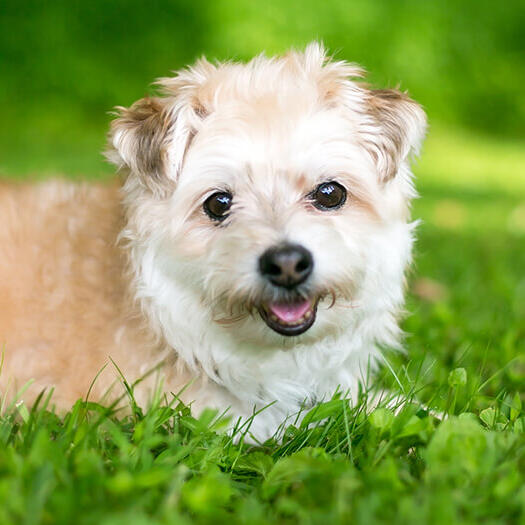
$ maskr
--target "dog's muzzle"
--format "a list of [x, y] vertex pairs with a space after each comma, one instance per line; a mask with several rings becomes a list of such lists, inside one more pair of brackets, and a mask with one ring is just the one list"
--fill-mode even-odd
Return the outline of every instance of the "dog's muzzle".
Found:
[[274, 286], [283, 291], [286, 290], [288, 299], [284, 301], [270, 301], [259, 306], [260, 315], [269, 327], [281, 335], [294, 336], [302, 334], [312, 326], [315, 320], [318, 301], [309, 298], [305, 299], [303, 295], [292, 293], [309, 278], [312, 272], [314, 264], [313, 258], [310, 252], [303, 246], [287, 243], [266, 250], [259, 259], [259, 273]]

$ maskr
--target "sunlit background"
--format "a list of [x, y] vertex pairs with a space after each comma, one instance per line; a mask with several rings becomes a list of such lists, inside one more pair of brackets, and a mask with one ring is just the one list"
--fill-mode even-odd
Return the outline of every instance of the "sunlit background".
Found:
[[72, 1], [1, 0], [0, 9], [0, 177], [20, 179], [61, 175], [77, 178], [108, 178], [113, 170], [102, 157], [110, 110], [116, 105], [128, 105], [151, 91], [150, 82], [205, 55], [211, 59], [247, 59], [263, 51], [272, 55], [293, 46], [300, 48], [313, 39], [321, 39], [336, 57], [360, 63], [369, 71], [368, 81], [379, 87], [400, 87], [425, 106], [430, 122], [429, 135], [415, 173], [422, 198], [415, 203], [414, 215], [422, 220], [408, 308], [413, 314], [406, 323], [409, 351], [433, 368], [429, 375], [440, 377], [452, 366], [470, 366], [484, 379], [498, 372], [493, 389], [518, 387], [524, 378], [525, 362], [517, 356], [524, 353], [525, 280], [525, 1], [490, 2], [482, 0], [303, 0], [299, 1], [185, 0], [163, 1], [109, 0]]

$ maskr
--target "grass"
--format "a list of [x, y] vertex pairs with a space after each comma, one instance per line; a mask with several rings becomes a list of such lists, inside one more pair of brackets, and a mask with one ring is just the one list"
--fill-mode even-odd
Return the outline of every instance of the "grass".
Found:
[[[525, 418], [520, 415], [519, 397], [498, 400], [478, 415], [468, 412], [449, 416], [441, 424], [414, 405], [406, 407], [396, 415], [382, 407], [365, 416], [364, 402], [353, 408], [343, 399], [336, 398], [311, 410], [302, 425], [288, 427], [281, 442], [270, 441], [256, 448], [234, 443], [227, 435], [220, 433], [221, 423], [211, 411], [194, 420], [188, 408], [181, 405], [169, 407], [156, 403], [145, 413], [135, 406], [132, 415], [122, 418], [105, 407], [79, 402], [62, 418], [42, 407], [10, 413], [0, 419], [0, 523], [95, 523], [99, 524], [204, 523], [443, 523], [518, 522], [524, 511]], [[451, 373], [447, 393], [452, 413], [458, 393], [466, 387], [464, 368]]]
[[303, 424], [289, 425], [281, 439], [256, 448], [243, 443], [241, 427], [238, 431], [239, 444], [223, 432], [224, 424], [213, 411], [194, 419], [189, 408], [172, 401], [171, 405], [158, 401], [145, 410], [130, 401], [131, 415], [80, 400], [67, 414], [59, 416], [52, 411], [52, 397], [43, 395], [38, 406], [30, 410], [23, 405], [3, 407], [0, 419], [0, 523], [128, 524], [173, 523], [456, 523], [523, 523], [525, 519], [525, 415], [523, 409], [525, 374], [525, 267], [524, 154], [517, 146], [445, 130], [433, 130], [424, 155], [416, 170], [422, 198], [415, 202], [414, 216], [422, 218], [408, 301], [406, 355], [387, 353], [388, 364], [378, 378], [381, 385], [421, 400], [445, 413], [442, 423], [414, 404], [406, 406], [397, 414], [382, 406], [367, 416], [365, 396], [353, 407], [341, 395], [313, 409]]

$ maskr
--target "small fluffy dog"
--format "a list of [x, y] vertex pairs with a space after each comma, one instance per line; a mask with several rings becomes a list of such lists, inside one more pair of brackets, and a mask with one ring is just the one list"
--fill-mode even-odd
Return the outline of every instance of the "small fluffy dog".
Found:
[[90, 391], [90, 400], [114, 399], [122, 394], [116, 366], [105, 366], [111, 357], [129, 383], [146, 376], [136, 387], [136, 396], [145, 404], [161, 375], [164, 392], [180, 394], [197, 411], [211, 406], [243, 418], [270, 404], [251, 424], [253, 438], [264, 439], [273, 434], [286, 417], [319, 400], [329, 398], [337, 388], [355, 396], [359, 383], [380, 358], [381, 347], [397, 347], [400, 334], [397, 319], [403, 303], [404, 272], [410, 259], [412, 235], [408, 204], [415, 194], [409, 164], [411, 154], [418, 152], [427, 123], [421, 107], [398, 90], [374, 90], [357, 81], [364, 73], [357, 65], [329, 59], [321, 45], [312, 43], [302, 52], [292, 51], [279, 58], [257, 57], [247, 64], [229, 63], [212, 64], [205, 60], [158, 82], [162, 94], [141, 99], [129, 108], [120, 108], [110, 130], [108, 158], [126, 175], [122, 186], [52, 181], [34, 185], [0, 185], [0, 343], [5, 357], [0, 377], [1, 396], [12, 396], [25, 385], [22, 397], [29, 404], [45, 388], [54, 386], [54, 404], [65, 408]]

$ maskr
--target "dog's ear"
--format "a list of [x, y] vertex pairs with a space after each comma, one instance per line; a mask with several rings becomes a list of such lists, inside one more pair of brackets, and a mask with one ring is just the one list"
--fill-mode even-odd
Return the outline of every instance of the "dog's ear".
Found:
[[136, 102], [129, 108], [117, 107], [117, 118], [112, 122], [109, 135], [109, 146], [106, 157], [120, 168], [126, 168], [131, 175], [138, 177], [139, 182], [155, 195], [161, 197], [169, 194], [174, 187], [187, 149], [195, 132], [192, 123], [195, 115], [190, 104], [183, 104], [174, 95], [164, 97], [146, 97]]
[[365, 146], [373, 157], [382, 181], [388, 181], [396, 175], [402, 163], [412, 154], [418, 154], [426, 131], [426, 116], [422, 108], [405, 94], [396, 89], [368, 90], [367, 109], [372, 121], [372, 129], [367, 129], [365, 133]]

